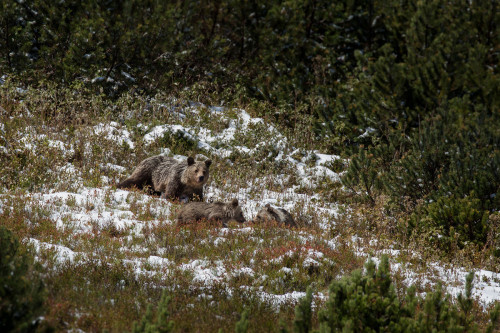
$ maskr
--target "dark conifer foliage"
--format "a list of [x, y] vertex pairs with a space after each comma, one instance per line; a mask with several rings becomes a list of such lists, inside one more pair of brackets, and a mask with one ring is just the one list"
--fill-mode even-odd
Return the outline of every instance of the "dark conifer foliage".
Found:
[[[449, 294], [443, 294], [442, 286], [438, 285], [435, 291], [427, 293], [425, 297], [417, 296], [413, 286], [408, 289], [406, 297], [402, 298], [398, 297], [390, 275], [390, 267], [387, 256], [383, 256], [377, 268], [371, 259], [367, 262], [365, 272], [358, 270], [338, 281], [333, 282], [329, 290], [329, 297], [325, 305], [318, 311], [319, 329], [315, 331], [309, 326], [295, 332], [446, 332], [482, 332], [478, 328], [472, 313], [472, 292], [474, 273], [469, 273], [466, 278], [465, 294], [460, 293], [456, 304], [452, 302]], [[311, 292], [309, 291], [306, 297], [300, 301], [296, 308], [296, 321], [311, 310]], [[497, 328], [500, 305], [490, 311], [491, 320], [483, 332], [492, 332]]]
[[158, 310], [156, 316], [156, 320], [153, 319], [153, 315], [151, 303], [148, 306], [145, 314], [140, 322], [135, 322], [132, 329], [132, 333], [168, 333], [173, 331], [174, 326], [174, 322], [169, 319], [169, 313], [168, 309], [169, 303], [171, 299], [167, 294], [166, 290], [164, 290], [160, 301], [158, 305]]
[[35, 332], [36, 330], [44, 332], [48, 332], [52, 331], [49, 326], [40, 327], [41, 318], [40, 317], [45, 312], [44, 305], [46, 295], [44, 286], [37, 274], [33, 273], [32, 260], [28, 255], [20, 250], [19, 243], [11, 231], [0, 225], [0, 330], [3, 332]]

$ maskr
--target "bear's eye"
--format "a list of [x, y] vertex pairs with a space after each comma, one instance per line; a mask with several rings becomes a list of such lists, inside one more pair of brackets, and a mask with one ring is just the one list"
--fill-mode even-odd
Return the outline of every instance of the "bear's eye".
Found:
[[199, 169], [196, 169], [195, 172], [198, 173], [199, 171]]

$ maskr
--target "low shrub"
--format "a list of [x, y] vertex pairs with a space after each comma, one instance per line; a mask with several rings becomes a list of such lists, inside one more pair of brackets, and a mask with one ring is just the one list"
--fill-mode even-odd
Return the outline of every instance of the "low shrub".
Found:
[[[25, 253], [21, 249], [18, 241], [11, 231], [0, 225], [0, 331], [5, 332], [33, 332], [40, 326], [41, 320], [41, 316], [44, 312], [44, 304], [46, 296], [45, 291], [45, 287], [33, 269], [32, 259]], [[49, 327], [45, 326], [44, 331], [50, 331]]]
[[473, 243], [481, 246], [485, 244], [488, 233], [488, 211], [482, 210], [480, 200], [473, 198], [440, 197], [436, 202], [429, 203], [421, 213], [415, 213], [410, 219], [409, 226], [411, 230], [417, 230], [420, 232], [429, 232], [435, 236], [436, 242], [445, 247], [447, 247], [456, 240], [457, 244], [461, 248], [468, 243]]
[[168, 305], [170, 301], [170, 297], [168, 296], [166, 291], [164, 291], [161, 298], [156, 316], [156, 320], [153, 320], [153, 315], [152, 311], [151, 304], [149, 305], [145, 314], [142, 319], [139, 323], [134, 322], [132, 333], [167, 333], [172, 331], [174, 326], [174, 321], [169, 320], [169, 316]]
[[[325, 305], [318, 313], [319, 325], [319, 330], [312, 330], [310, 326], [310, 315], [312, 304], [311, 290], [309, 290], [306, 297], [302, 299], [296, 307], [295, 332], [414, 332], [479, 332], [472, 310], [473, 301], [471, 292], [473, 285], [473, 273], [468, 274], [466, 279], [465, 294], [459, 294], [456, 303], [452, 302], [449, 294], [444, 294], [441, 285], [437, 285], [436, 291], [427, 293], [425, 299], [415, 294], [415, 287], [410, 287], [405, 298], [401, 299], [396, 292], [390, 274], [390, 266], [387, 256], [382, 256], [378, 269], [371, 259], [365, 265], [365, 272], [358, 270], [338, 281], [333, 282], [329, 289], [329, 298]], [[490, 311], [490, 323], [485, 327], [485, 332], [493, 332], [497, 326], [500, 312], [500, 304]]]

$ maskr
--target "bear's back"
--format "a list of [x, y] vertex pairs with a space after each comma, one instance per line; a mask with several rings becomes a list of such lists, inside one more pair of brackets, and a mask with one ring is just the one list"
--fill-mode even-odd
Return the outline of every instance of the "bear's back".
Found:
[[193, 222], [203, 219], [203, 218], [208, 219], [210, 214], [212, 204], [204, 202], [190, 202], [183, 205], [181, 209], [179, 210], [177, 220], [182, 223]]
[[[164, 189], [162, 188], [164, 184], [167, 180], [171, 180], [176, 181], [175, 178], [179, 178], [183, 171], [186, 167], [185, 163], [183, 163], [171, 157], [164, 157], [161, 161], [153, 171], [152, 176], [153, 183], [155, 190], [162, 192]], [[179, 177], [175, 177], [175, 175], [179, 175]]]
[[295, 226], [295, 222], [292, 216], [289, 212], [282, 208], [278, 208], [274, 209], [276, 213], [279, 217], [279, 222], [281, 222], [285, 224], [285, 225], [294, 226]]

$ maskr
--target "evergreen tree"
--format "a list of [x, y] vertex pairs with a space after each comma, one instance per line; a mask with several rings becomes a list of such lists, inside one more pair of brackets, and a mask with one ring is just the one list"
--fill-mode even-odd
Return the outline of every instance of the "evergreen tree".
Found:
[[173, 321], [168, 320], [169, 315], [168, 308], [170, 298], [167, 294], [166, 290], [164, 290], [161, 299], [159, 303], [156, 317], [156, 321], [153, 320], [153, 316], [151, 304], [148, 305], [147, 309], [145, 314], [139, 323], [134, 322], [132, 330], [133, 333], [165, 333], [172, 332], [174, 325]]
[[329, 289], [329, 298], [324, 309], [319, 312], [320, 330], [334, 332], [344, 331], [349, 332], [394, 331], [401, 325], [400, 323], [405, 317], [390, 278], [388, 258], [383, 256], [378, 270], [373, 261], [369, 260], [366, 265], [366, 274], [356, 270], [350, 277], [344, 278], [340, 281], [333, 282]]
[[312, 327], [311, 326], [312, 312], [311, 308], [312, 304], [312, 291], [311, 287], [307, 287], [306, 296], [299, 300], [299, 304], [295, 307], [294, 331], [297, 333], [306, 333], [310, 331]]
[[[40, 324], [40, 316], [44, 313], [45, 289], [43, 284], [37, 275], [32, 272], [32, 261], [26, 254], [21, 251], [18, 241], [10, 231], [4, 227], [0, 225], [0, 330], [3, 332], [34, 332]], [[46, 327], [45, 330], [50, 332], [50, 327]]]
[[238, 333], [246, 333], [248, 330], [248, 323], [249, 325], [248, 318], [248, 312], [246, 309], [242, 312], [240, 320], [236, 323], [235, 332]]
[[[438, 285], [435, 291], [427, 293], [425, 299], [416, 296], [415, 287], [410, 287], [404, 300], [400, 300], [395, 291], [390, 274], [388, 257], [384, 255], [377, 269], [371, 258], [366, 264], [366, 273], [358, 270], [338, 281], [333, 282], [329, 289], [329, 298], [324, 307], [319, 312], [319, 332], [431, 332], [479, 332], [472, 311], [472, 303], [473, 273], [468, 274], [466, 278], [465, 294], [458, 294], [458, 305], [451, 301], [449, 294], [444, 295], [441, 285]], [[296, 309], [295, 327], [296, 331], [305, 332], [311, 331], [310, 324], [303, 325], [306, 322], [310, 323], [310, 318], [306, 319], [311, 310], [310, 293], [306, 298], [302, 299]], [[490, 322], [485, 331], [492, 332], [498, 325], [500, 305], [497, 305], [490, 313]]]
[[379, 178], [376, 165], [378, 162], [373, 154], [368, 154], [362, 149], [359, 154], [353, 157], [345, 174], [342, 178], [343, 185], [356, 194], [356, 189], [360, 188], [372, 204], [375, 203], [375, 192], [379, 185]]

